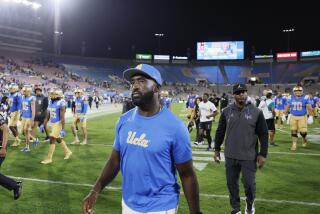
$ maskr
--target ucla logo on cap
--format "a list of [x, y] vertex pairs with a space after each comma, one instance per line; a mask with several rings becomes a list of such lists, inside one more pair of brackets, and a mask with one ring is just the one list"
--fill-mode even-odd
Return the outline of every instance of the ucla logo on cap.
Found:
[[142, 68], [142, 64], [140, 64], [136, 66], [136, 70], [137, 69], [141, 70]]
[[238, 88], [241, 88], [241, 85], [239, 83]]

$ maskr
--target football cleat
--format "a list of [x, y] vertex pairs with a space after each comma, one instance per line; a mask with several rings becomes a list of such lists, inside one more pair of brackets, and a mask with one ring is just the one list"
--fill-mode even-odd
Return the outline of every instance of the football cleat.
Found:
[[85, 139], [84, 141], [79, 144], [82, 145], [86, 145], [87, 143], [87, 141]]
[[22, 152], [27, 152], [25, 153], [30, 152], [30, 149], [28, 147], [26, 147], [20, 150]]
[[246, 202], [245, 214], [255, 214], [255, 208], [253, 203], [251, 206], [250, 205], [249, 207], [247, 203]]
[[17, 187], [13, 190], [14, 194], [14, 200], [15, 200], [19, 199], [22, 193], [22, 182], [20, 181], [15, 182], [17, 183]]
[[69, 159], [72, 154], [72, 152], [70, 151], [68, 151], [64, 158], [64, 160], [65, 160]]
[[49, 164], [53, 162], [52, 159], [46, 159], [42, 161], [41, 160], [41, 164]]
[[34, 148], [38, 146], [39, 142], [39, 139], [37, 138], [35, 138], [33, 144], [32, 145]]

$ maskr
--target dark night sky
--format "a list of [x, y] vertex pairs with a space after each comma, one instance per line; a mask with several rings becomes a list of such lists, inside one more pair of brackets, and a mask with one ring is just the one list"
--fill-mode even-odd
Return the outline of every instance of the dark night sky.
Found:
[[254, 45], [257, 54], [268, 54], [272, 48], [273, 52], [282, 51], [287, 51], [287, 34], [281, 31], [285, 28], [295, 28], [295, 32], [290, 33], [290, 50], [294, 51], [311, 50], [320, 50], [320, 13], [315, 3], [311, 4], [306, 1], [291, 1], [286, 5], [280, 1], [257, 1], [253, 4], [242, 1], [208, 1], [140, 0], [62, 0], [62, 31], [64, 32], [63, 49], [63, 54], [74, 54], [79, 55], [81, 41], [86, 41], [87, 47], [87, 56], [102, 57], [107, 56], [107, 46], [111, 47], [111, 57], [130, 58], [132, 54], [132, 45], [135, 45], [135, 52], [153, 54], [158, 52], [158, 41], [154, 34], [163, 32], [166, 36], [160, 39], [161, 54], [186, 55], [187, 47], [191, 49], [191, 54], [194, 59], [196, 42], [201, 41], [245, 40], [246, 53], [247, 57]]

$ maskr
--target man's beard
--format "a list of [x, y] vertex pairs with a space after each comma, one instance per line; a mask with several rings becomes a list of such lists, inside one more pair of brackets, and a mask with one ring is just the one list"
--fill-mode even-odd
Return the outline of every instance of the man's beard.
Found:
[[133, 103], [135, 106], [142, 107], [148, 105], [150, 102], [151, 104], [152, 98], [153, 100], [154, 93], [153, 91], [149, 91], [145, 93], [138, 97], [133, 97], [135, 96], [131, 95]]

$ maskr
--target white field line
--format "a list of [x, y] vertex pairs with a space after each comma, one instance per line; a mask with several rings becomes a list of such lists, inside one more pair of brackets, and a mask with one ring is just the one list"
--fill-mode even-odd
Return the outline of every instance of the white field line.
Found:
[[[43, 183], [63, 185], [76, 186], [92, 187], [94, 185], [90, 184], [78, 183], [57, 181], [47, 180], [46, 180], [31, 178], [8, 176], [14, 179], [16, 179], [34, 182]], [[311, 206], [315, 206], [320, 207], [320, 203], [313, 202], [293, 201], [286, 200], [270, 199], [266, 199], [256, 198], [255, 201], [259, 201], [263, 202], [281, 204], [291, 204], [298, 205]], [[228, 199], [230, 197], [227, 195], [220, 195], [212, 194], [200, 193], [200, 196], [210, 198], [224, 198]], [[113, 190], [117, 191], [123, 189], [120, 187], [116, 187], [108, 186], [107, 189]], [[245, 200], [245, 197], [241, 197], [242, 200]]]
[[[320, 156], [320, 153], [307, 153], [291, 152], [268, 152], [268, 154], [274, 154], [289, 155], [296, 155], [311, 156]], [[213, 152], [207, 151], [194, 151], [191, 153], [198, 155], [208, 155], [213, 156]]]
[[[291, 152], [268, 152], [268, 154], [272, 154], [289, 155], [294, 155], [311, 156], [320, 156], [320, 153], [307, 153]], [[191, 152], [195, 155], [210, 155], [210, 157], [213, 156], [213, 152], [209, 151], [201, 151], [198, 150]], [[80, 146], [98, 146], [111, 147], [114, 145], [108, 144], [99, 144], [89, 143], [86, 145], [79, 145]], [[75, 145], [75, 146], [79, 146], [77, 145]]]

